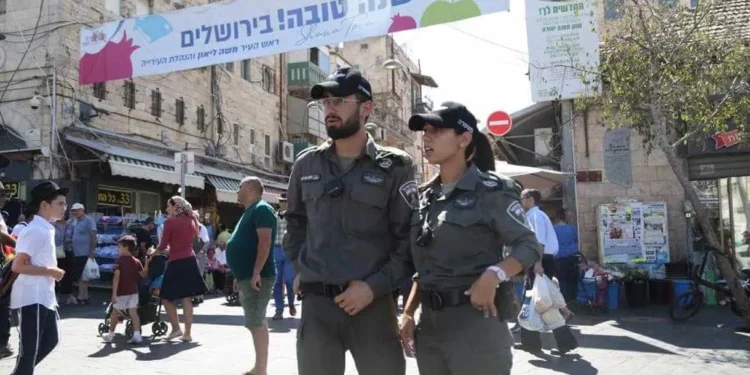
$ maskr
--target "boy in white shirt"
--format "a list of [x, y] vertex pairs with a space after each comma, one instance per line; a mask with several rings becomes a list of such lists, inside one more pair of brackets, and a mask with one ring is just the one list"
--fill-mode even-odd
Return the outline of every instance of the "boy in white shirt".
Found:
[[21, 234], [16, 243], [16, 256], [13, 262], [12, 270], [19, 275], [14, 284], [11, 295], [11, 308], [19, 310], [19, 322], [20, 332], [19, 355], [12, 375], [33, 375], [36, 364], [40, 363], [56, 346], [58, 342], [57, 317], [57, 302], [55, 294], [55, 282], [62, 279], [64, 271], [57, 267], [55, 240], [55, 229], [51, 222], [63, 218], [67, 208], [66, 197], [69, 189], [60, 187], [53, 182], [46, 181], [32, 189], [30, 206], [37, 213]]

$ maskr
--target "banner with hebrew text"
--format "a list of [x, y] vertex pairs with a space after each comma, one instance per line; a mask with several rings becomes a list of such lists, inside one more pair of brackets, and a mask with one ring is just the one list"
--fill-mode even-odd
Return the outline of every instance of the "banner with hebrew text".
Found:
[[457, 21], [509, 9], [509, 0], [276, 0], [233, 0], [158, 14], [153, 14], [106, 23], [94, 28], [82, 27], [79, 83], [86, 84], [191, 69], [320, 46], [384, 35], [395, 32]]

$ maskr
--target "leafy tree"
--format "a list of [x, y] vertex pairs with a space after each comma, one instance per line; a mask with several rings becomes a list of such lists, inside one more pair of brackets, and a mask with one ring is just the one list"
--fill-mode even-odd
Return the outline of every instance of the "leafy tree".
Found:
[[[740, 135], [747, 134], [747, 121], [750, 117], [750, 86], [747, 81], [750, 74], [750, 13], [740, 11], [750, 9], [747, 0], [700, 0], [696, 9], [690, 9], [670, 0], [620, 0], [618, 9], [608, 9], [609, 14], [619, 16], [617, 20], [605, 22], [601, 36], [603, 42], [599, 72], [589, 83], [602, 93], [594, 98], [581, 98], [576, 101], [576, 108], [597, 108], [603, 111], [605, 123], [630, 127], [642, 135], [648, 152], [656, 149], [662, 151], [696, 212], [695, 217], [710, 245], [716, 248], [717, 264], [740, 308], [746, 326], [750, 328], [750, 305], [740, 283], [737, 270], [732, 266], [731, 255], [721, 244], [706, 209], [686, 172], [686, 160], [679, 150], [691, 142], [702, 142], [707, 137], [726, 130], [730, 122], [735, 125]], [[590, 72], [592, 67], [578, 67], [580, 71]], [[605, 2], [612, 7], [612, 0]]]

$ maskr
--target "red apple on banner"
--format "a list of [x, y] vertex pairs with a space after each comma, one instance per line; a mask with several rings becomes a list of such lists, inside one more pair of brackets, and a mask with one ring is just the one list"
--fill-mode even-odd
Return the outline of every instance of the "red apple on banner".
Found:
[[119, 43], [113, 43], [110, 39], [103, 49], [94, 54], [90, 54], [86, 53], [80, 60], [79, 65], [79, 84], [86, 84], [99, 83], [111, 80], [131, 78], [133, 74], [133, 70], [131, 58], [132, 53], [140, 47], [134, 46], [132, 39], [128, 39], [125, 32]]

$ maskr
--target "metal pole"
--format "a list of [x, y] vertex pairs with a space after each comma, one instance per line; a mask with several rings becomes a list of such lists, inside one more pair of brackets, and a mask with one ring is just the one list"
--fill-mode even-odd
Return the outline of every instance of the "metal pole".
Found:
[[187, 156], [185, 152], [181, 153], [180, 165], [181, 169], [180, 168], [181, 186], [181, 197], [185, 199], [186, 193], [185, 178], [186, 178]]
[[57, 149], [56, 144], [57, 136], [57, 98], [56, 96], [57, 92], [56, 88], [57, 84], [56, 67], [56, 59], [54, 56], [52, 59], [53, 64], [51, 97], [52, 96], [50, 105], [51, 109], [51, 119], [50, 158], [50, 172], [52, 175], [53, 166], [52, 161]]

